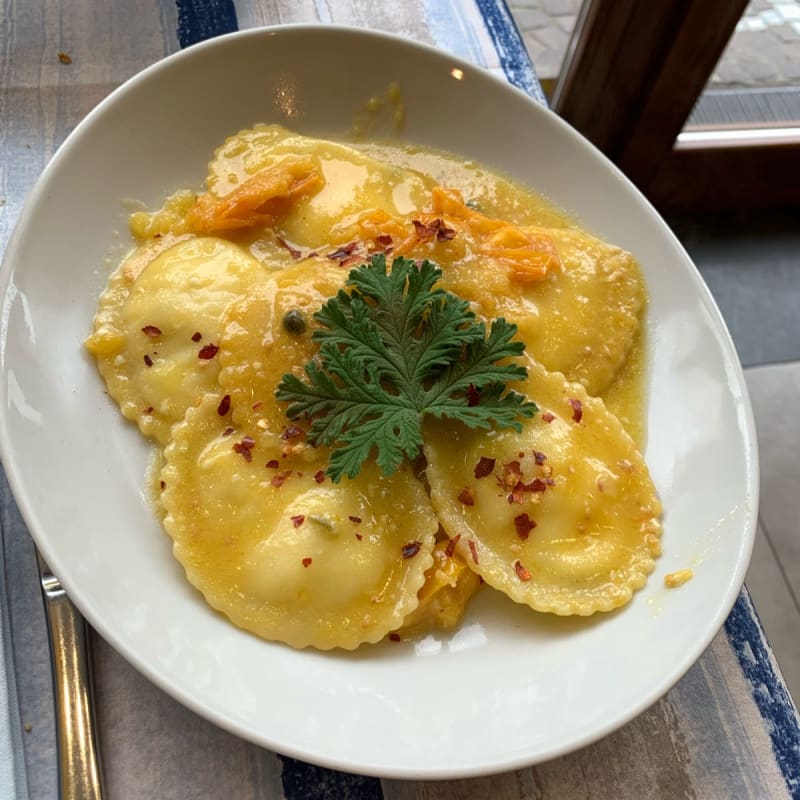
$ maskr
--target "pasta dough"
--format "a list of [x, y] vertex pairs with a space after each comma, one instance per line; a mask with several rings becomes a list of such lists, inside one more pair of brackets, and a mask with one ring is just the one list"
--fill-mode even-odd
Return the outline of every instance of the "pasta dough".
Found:
[[[488, 320], [501, 316], [516, 324], [528, 351], [549, 370], [563, 372], [568, 379], [582, 383], [590, 394], [601, 395], [609, 388], [625, 362], [638, 333], [645, 300], [644, 284], [633, 255], [574, 228], [546, 228], [530, 226], [512, 226], [488, 231], [490, 246], [475, 244], [475, 229], [495, 222], [483, 216], [458, 231], [471, 242], [457, 251], [458, 236], [449, 241], [430, 243], [425, 254], [443, 266], [443, 287], [472, 302], [478, 312]], [[456, 227], [467, 215], [476, 216], [452, 193], [439, 192], [434, 194], [435, 210], [441, 210], [446, 224]], [[541, 280], [526, 280], [526, 272], [538, 269], [544, 274]], [[548, 242], [557, 255], [560, 266], [553, 265]]]
[[398, 168], [387, 162], [378, 161], [350, 147], [330, 141], [297, 135], [278, 125], [259, 125], [229, 138], [217, 151], [209, 167], [208, 190], [219, 197], [228, 194], [246, 178], [290, 156], [306, 156], [316, 163], [325, 185], [319, 192], [293, 205], [276, 221], [275, 230], [283, 238], [298, 247], [317, 248], [323, 243], [334, 245], [348, 241], [350, 221], [367, 209], [380, 209], [391, 214], [406, 214], [421, 206], [432, 185], [431, 181], [415, 171]]
[[254, 284], [268, 281], [266, 270], [260, 263], [229, 242], [213, 238], [182, 239], [157, 255], [144, 266], [134, 257], [134, 268], [124, 265], [115, 275], [101, 298], [93, 332], [85, 344], [96, 359], [110, 395], [119, 405], [124, 416], [137, 423], [142, 432], [164, 445], [168, 440], [171, 426], [182, 419], [187, 408], [206, 392], [215, 389], [219, 369], [216, 355], [219, 342], [220, 318], [227, 305]]
[[[643, 459], [611, 407], [632, 433], [640, 431], [641, 321], [647, 298], [638, 265], [631, 255], [582, 231], [545, 201], [474, 164], [440, 153], [389, 144], [350, 146], [295, 134], [277, 125], [258, 125], [226, 139], [210, 163], [205, 192], [177, 191], [158, 210], [130, 216], [138, 247], [108, 281], [86, 344], [122, 413], [164, 449], [149, 479], [157, 511], [189, 580], [213, 607], [246, 631], [296, 647], [343, 648], [454, 627], [483, 582], [540, 611], [586, 615], [619, 607], [643, 584], [660, 550], [660, 505]], [[405, 464], [388, 479], [369, 460], [357, 478], [334, 484], [325, 475], [329, 451], [306, 441], [307, 419], [290, 422], [275, 393], [283, 374], [301, 375], [317, 353], [315, 313], [373, 253], [433, 260], [442, 270], [442, 287], [464, 298], [487, 323], [501, 316], [516, 324], [527, 349], [528, 382], [508, 387], [526, 393], [542, 411], [516, 431], [473, 431], [452, 423], [429, 419], [424, 429], [426, 466]]]
[[203, 593], [210, 605], [228, 616], [235, 624], [264, 638], [303, 647], [352, 649], [363, 643], [379, 641], [418, 606], [417, 593], [433, 560], [431, 555], [438, 524], [424, 490], [407, 465], [389, 479], [381, 475], [373, 463], [356, 478], [335, 485], [321, 475], [325, 465], [325, 450], [309, 450], [284, 458], [277, 436], [257, 431], [228, 430], [227, 418], [219, 413], [221, 396], [209, 395], [173, 431], [173, 442], [166, 448], [162, 500], [167, 513], [163, 524], [174, 541], [174, 555], [185, 568], [188, 580]]
[[[312, 316], [342, 285], [349, 271], [325, 261], [307, 261], [277, 273], [274, 281], [255, 286], [240, 299], [229, 306], [222, 319], [219, 358], [221, 366], [219, 384], [231, 397], [234, 419], [238, 424], [247, 425], [259, 424], [262, 430], [280, 431], [288, 425], [284, 405], [279, 405], [275, 397], [276, 386], [284, 373], [293, 372], [301, 377], [304, 365], [314, 356], [318, 348], [311, 338], [314, 330], [319, 327]], [[295, 315], [287, 320], [286, 314]]]
[[429, 423], [425, 433], [431, 500], [445, 530], [456, 542], [455, 550], [488, 584], [539, 611], [585, 615], [613, 609], [629, 601], [634, 590], [642, 587], [660, 552], [660, 505], [643, 459], [622, 426], [598, 398], [590, 398], [582, 388], [530, 361], [528, 379], [521, 388], [536, 400], [542, 412], [524, 423], [523, 431], [473, 431], [453, 424]]

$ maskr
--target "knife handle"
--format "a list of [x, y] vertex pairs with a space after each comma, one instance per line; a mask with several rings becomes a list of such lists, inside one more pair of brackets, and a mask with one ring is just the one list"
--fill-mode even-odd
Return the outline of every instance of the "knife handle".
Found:
[[102, 800], [101, 776], [92, 709], [91, 678], [87, 627], [85, 621], [70, 601], [58, 580], [39, 556], [42, 588], [50, 642], [56, 703], [56, 727], [59, 767], [59, 795], [62, 800]]

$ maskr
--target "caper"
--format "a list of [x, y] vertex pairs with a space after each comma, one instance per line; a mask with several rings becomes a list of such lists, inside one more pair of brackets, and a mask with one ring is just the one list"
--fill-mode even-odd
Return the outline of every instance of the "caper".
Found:
[[298, 310], [294, 309], [287, 312], [283, 318], [283, 326], [287, 332], [297, 335], [304, 333], [306, 330], [306, 322], [302, 312]]

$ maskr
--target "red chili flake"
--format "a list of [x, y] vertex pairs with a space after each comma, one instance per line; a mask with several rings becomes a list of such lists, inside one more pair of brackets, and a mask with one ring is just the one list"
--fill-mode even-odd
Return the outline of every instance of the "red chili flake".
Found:
[[248, 462], [252, 462], [252, 454], [250, 450], [242, 446], [240, 442], [236, 442], [233, 447], [234, 451], [243, 456], [244, 459]]
[[448, 543], [445, 549], [445, 554], [448, 558], [452, 557], [455, 551], [456, 546], [461, 538], [461, 534], [456, 534]]
[[519, 538], [524, 541], [528, 539], [531, 530], [537, 527], [537, 523], [535, 521], [530, 519], [526, 512], [515, 517], [514, 522], [516, 532]]
[[524, 457], [524, 453], [525, 452], [522, 451], [518, 452], [518, 457], [519, 459], [523, 459]]
[[462, 489], [458, 496], [458, 500], [463, 504], [467, 506], [474, 506], [474, 495], [472, 489], [467, 487]]
[[382, 246], [387, 247], [392, 245], [393, 241], [392, 236], [388, 234], [379, 234], [375, 239], [376, 243]]
[[153, 413], [154, 409], [152, 406], [145, 408], [143, 413], [149, 415]]
[[469, 549], [473, 560], [475, 564], [479, 564], [477, 549], [474, 539], [469, 539], [468, 542]]
[[302, 566], [306, 568], [311, 565], [312, 561], [312, 557], [306, 557], [302, 559]]
[[521, 581], [530, 581], [532, 576], [529, 570], [524, 567], [518, 559], [514, 565], [516, 573], [518, 577]]
[[229, 426], [224, 429], [222, 433], [222, 436], [228, 436], [233, 432], [234, 428]]
[[400, 642], [401, 638], [399, 634], [395, 632], [391, 632], [393, 633], [389, 633], [388, 637], [391, 641], [396, 642]]
[[252, 409], [253, 411], [257, 411], [263, 404], [263, 400], [259, 400], [254, 403], [253, 402]]
[[276, 237], [278, 243], [288, 251], [294, 260], [300, 260], [302, 257], [302, 252], [298, 249], [294, 247], [282, 238], [280, 237]]
[[402, 558], [407, 559], [414, 557], [419, 551], [421, 547], [421, 543], [418, 541], [414, 541], [408, 543], [403, 546], [402, 551]]
[[495, 467], [496, 459], [482, 456], [476, 465], [474, 471], [474, 475], [476, 479], [484, 478], [492, 473]]
[[255, 442], [250, 436], [245, 436], [238, 442], [234, 443], [233, 450], [244, 457], [247, 462], [252, 462], [252, 450], [255, 446]]
[[141, 330], [145, 335], [151, 338], [156, 338], [162, 335], [161, 329], [154, 325], [145, 325]]
[[467, 392], [468, 407], [474, 407], [480, 404], [480, 393], [471, 382], [468, 387]]
[[453, 239], [455, 235], [455, 231], [453, 229], [446, 227], [440, 218], [435, 218], [432, 222], [426, 223], [420, 220], [412, 220], [415, 230], [416, 235], [423, 241], [428, 241], [435, 238], [439, 241], [444, 241]]
[[524, 485], [524, 490], [530, 492], [545, 492], [547, 485], [553, 485], [554, 483], [551, 478], [548, 484], [548, 480], [543, 480], [537, 477], [530, 482]]
[[414, 219], [412, 223], [414, 227], [416, 235], [421, 239], [432, 239], [435, 234], [435, 230], [431, 230], [430, 226], [420, 220]]
[[520, 504], [524, 502], [524, 498], [525, 486], [522, 481], [518, 481], [507, 498], [509, 504]]
[[574, 422], [579, 423], [582, 418], [582, 405], [580, 400], [570, 397], [568, 401], [573, 410], [572, 418]]
[[291, 474], [291, 470], [287, 470], [274, 476], [271, 480], [271, 485], [277, 488], [280, 488]]
[[358, 541], [360, 541], [363, 539], [363, 535], [358, 533], [355, 533], [355, 536]]
[[197, 342], [199, 342], [202, 338], [202, 334], [198, 331], [193, 334], [191, 338], [192, 338], [192, 341]]
[[265, 466], [269, 469], [276, 469], [279, 467], [279, 463], [277, 459], [273, 459], [269, 461], [268, 461]]
[[546, 455], [538, 451], [533, 450], [533, 454], [536, 465], [542, 465], [547, 459]]
[[514, 460], [503, 465], [503, 472], [502, 477], [498, 477], [497, 480], [500, 485], [508, 487], [514, 487], [522, 480], [522, 472], [520, 462], [516, 460]]
[[162, 490], [166, 488], [166, 482], [163, 480], [161, 480], [160, 483], [160, 487]]
[[338, 248], [327, 256], [329, 260], [339, 261], [340, 265], [353, 254], [358, 246], [358, 242], [354, 241]]
[[347, 518], [355, 524], [359, 524], [363, 521], [360, 517], [352, 515], [351, 515]]
[[318, 484], [323, 482], [325, 478], [325, 474], [324, 470], [319, 470], [314, 474], [314, 479]]
[[153, 235], [154, 240], [155, 239], [159, 239], [163, 237], [163, 234], [159, 232], [158, 232]]
[[223, 416], [227, 414], [230, 409], [231, 401], [230, 394], [224, 395], [219, 404], [217, 410], [218, 415]]
[[456, 234], [455, 230], [447, 227], [444, 224], [439, 218], [438, 220], [439, 226], [437, 232], [436, 237], [438, 241], [445, 241], [452, 240]]
[[209, 360], [213, 358], [218, 353], [219, 347], [213, 343], [209, 343], [201, 348], [198, 354], [198, 358], [205, 360]]
[[552, 413], [548, 412], [545, 412], [541, 414], [541, 416], [542, 420], [547, 423], [551, 423], [555, 418], [555, 417]]
[[144, 362], [148, 368], [153, 366], [153, 361], [149, 354], [145, 354], [143, 358]]
[[295, 515], [290, 517], [294, 528], [298, 528], [304, 523], [305, 519], [305, 515], [301, 514]]
[[283, 440], [287, 440], [301, 436], [305, 434], [304, 430], [294, 425], [289, 425], [284, 427], [283, 431], [280, 438]]

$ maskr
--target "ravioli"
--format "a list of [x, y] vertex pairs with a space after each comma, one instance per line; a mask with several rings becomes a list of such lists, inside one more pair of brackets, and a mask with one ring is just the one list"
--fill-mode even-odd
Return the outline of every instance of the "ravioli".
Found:
[[401, 636], [411, 638], [427, 633], [434, 629], [449, 630], [455, 628], [461, 620], [467, 604], [480, 588], [482, 579], [471, 570], [462, 557], [455, 552], [451, 542], [444, 540], [436, 543], [433, 553], [433, 564], [426, 572], [424, 584], [418, 593], [419, 606], [405, 618], [403, 625], [398, 631]]
[[623, 366], [639, 332], [641, 315], [646, 299], [644, 284], [637, 263], [631, 254], [576, 229], [546, 229], [552, 239], [564, 266], [561, 273], [547, 278], [542, 284], [518, 285], [516, 295], [510, 294], [498, 303], [495, 315], [504, 315], [518, 325], [520, 337], [525, 341], [528, 351], [550, 370], [563, 372], [568, 379], [580, 382], [591, 395], [600, 395], [607, 391]]
[[124, 264], [112, 278], [100, 301], [92, 335], [86, 341], [86, 347], [94, 355], [110, 395], [119, 405], [124, 416], [137, 423], [142, 433], [164, 444], [168, 441], [171, 426], [182, 419], [187, 408], [204, 394], [216, 387], [219, 366], [216, 356], [219, 344], [220, 318], [227, 305], [256, 283], [268, 281], [267, 272], [260, 263], [229, 242], [214, 238], [184, 238], [143, 264], [140, 252], [133, 257], [133, 266]]
[[[161, 446], [147, 479], [156, 513], [173, 541], [175, 556], [208, 604], [250, 633], [297, 648], [354, 649], [363, 644], [454, 628], [483, 582], [540, 612], [586, 615], [621, 607], [645, 581], [661, 548], [660, 504], [646, 466], [629, 433], [643, 438], [642, 404], [644, 281], [634, 256], [583, 232], [549, 203], [487, 169], [443, 153], [390, 144], [354, 146], [299, 135], [276, 125], [258, 125], [231, 136], [215, 151], [203, 193], [180, 189], [156, 211], [133, 213], [129, 222], [139, 246], [108, 281], [86, 344], [122, 413]], [[509, 386], [537, 402], [541, 411], [521, 431], [474, 431], [455, 423], [429, 419], [424, 428], [425, 475], [419, 459], [386, 478], [370, 459], [356, 478], [335, 484], [325, 476], [330, 451], [307, 441], [307, 418], [290, 422], [274, 394], [284, 373], [303, 377], [305, 364], [317, 357], [315, 312], [344, 285], [349, 273], [376, 253], [435, 261], [442, 271], [442, 288], [462, 297], [487, 324], [501, 316], [514, 323], [526, 348], [527, 381]]]
[[431, 501], [456, 550], [488, 584], [536, 610], [564, 615], [589, 615], [599, 611], [609, 611], [630, 601], [633, 591], [642, 587], [660, 552], [660, 504], [642, 456], [620, 424], [599, 399], [588, 396], [584, 389], [530, 360], [528, 380], [518, 388], [536, 400], [541, 412], [523, 424], [523, 431], [473, 431], [457, 425], [437, 422], [427, 425], [425, 450]]
[[276, 273], [274, 281], [254, 287], [226, 310], [221, 324], [219, 385], [230, 395], [234, 420], [241, 425], [259, 425], [261, 430], [270, 430], [277, 433], [288, 426], [284, 405], [277, 404], [275, 397], [278, 382], [285, 373], [292, 372], [300, 376], [305, 365], [317, 352], [318, 346], [312, 340], [313, 331], [319, 327], [312, 318], [330, 296], [335, 295], [347, 277], [348, 271], [325, 261], [308, 261]]
[[[601, 395], [610, 387], [626, 360], [639, 331], [646, 295], [639, 267], [631, 254], [574, 228], [548, 228], [532, 226], [510, 226], [491, 236], [503, 235], [508, 246], [471, 246], [453, 258], [457, 237], [428, 248], [428, 255], [443, 266], [443, 287], [472, 302], [477, 312], [489, 320], [501, 316], [516, 324], [529, 352], [549, 370], [563, 372], [568, 379], [582, 383], [591, 395]], [[441, 212], [446, 223], [457, 227], [465, 216], [475, 214], [462, 203], [458, 192], [434, 192], [434, 212]], [[551, 265], [555, 253], [560, 265]], [[477, 225], [487, 225], [483, 216]]]
[[433, 183], [416, 171], [393, 166], [390, 162], [379, 161], [351, 147], [330, 141], [297, 135], [278, 125], [259, 125], [230, 137], [217, 151], [209, 167], [207, 186], [210, 193], [217, 196], [227, 196], [249, 177], [290, 157], [306, 157], [315, 163], [325, 183], [318, 192], [297, 202], [275, 221], [274, 230], [281, 238], [294, 247], [317, 248], [323, 244], [335, 246], [349, 241], [352, 222], [366, 209], [380, 209], [390, 214], [406, 214], [421, 207]]
[[201, 591], [210, 605], [230, 618], [237, 625], [265, 639], [283, 641], [296, 648], [353, 649], [366, 642], [377, 642], [402, 624], [404, 618], [418, 606], [417, 594], [433, 561], [432, 554], [438, 523], [423, 487], [407, 465], [388, 479], [372, 464], [355, 479], [333, 484], [323, 476], [326, 452], [321, 449], [283, 456], [279, 437], [253, 429], [230, 428], [226, 414], [220, 414], [221, 395], [208, 395], [173, 431], [173, 439], [165, 452], [163, 504], [167, 512], [163, 525], [174, 541], [174, 555], [185, 569], [188, 580]]

